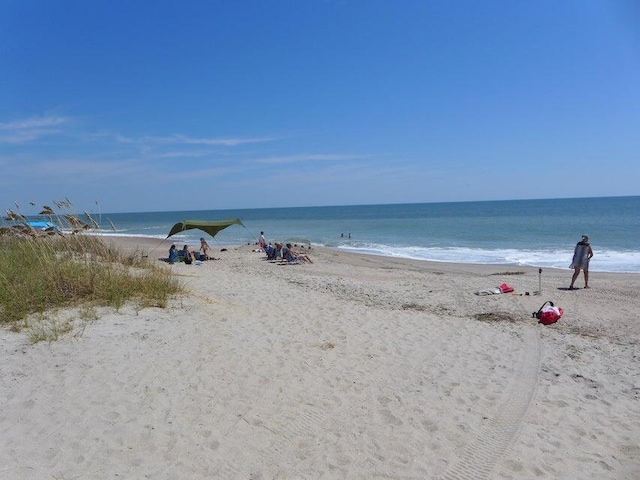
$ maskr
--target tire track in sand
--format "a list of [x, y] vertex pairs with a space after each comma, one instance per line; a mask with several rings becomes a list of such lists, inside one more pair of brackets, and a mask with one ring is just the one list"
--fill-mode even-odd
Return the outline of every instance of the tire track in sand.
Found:
[[[537, 385], [541, 359], [541, 344], [539, 332], [535, 327], [526, 327], [522, 332], [522, 339], [523, 347], [519, 360], [520, 366], [515, 377], [503, 399], [498, 405], [490, 421], [481, 430], [477, 437], [460, 452], [457, 459], [444, 475], [442, 480], [475, 480], [488, 479], [494, 467], [516, 437]], [[521, 305], [517, 304], [513, 306], [518, 313], [528, 317]], [[517, 303], [516, 297], [511, 297], [512, 302]]]

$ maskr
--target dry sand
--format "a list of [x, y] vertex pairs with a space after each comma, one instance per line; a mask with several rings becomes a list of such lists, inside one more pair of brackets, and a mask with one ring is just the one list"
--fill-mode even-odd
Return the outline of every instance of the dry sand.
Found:
[[[544, 270], [541, 296], [523, 295], [539, 289], [537, 268], [455, 265], [358, 255], [323, 249], [310, 250], [314, 264], [280, 265], [269, 262], [251, 246], [231, 246], [225, 251], [213, 250], [218, 260], [197, 265], [169, 264], [188, 292], [165, 309], [124, 307], [120, 312], [102, 311], [101, 318], [88, 324], [78, 319], [73, 332], [55, 342], [30, 345], [25, 334], [2, 330], [0, 370], [0, 479], [442, 479], [640, 479], [640, 384], [639, 355], [640, 275], [592, 273], [591, 290], [565, 291], [571, 270]], [[541, 326], [530, 315], [547, 299], [564, 308], [565, 316], [554, 326]], [[124, 248], [150, 253], [150, 261], [165, 255], [169, 245], [143, 244], [138, 240], [118, 240]], [[473, 293], [506, 282], [516, 287], [516, 294], [478, 296]]]

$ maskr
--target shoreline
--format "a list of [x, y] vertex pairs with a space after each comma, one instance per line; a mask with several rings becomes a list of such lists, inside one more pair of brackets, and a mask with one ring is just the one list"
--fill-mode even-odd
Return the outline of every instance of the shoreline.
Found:
[[[574, 270], [569, 268], [549, 267], [527, 266], [503, 263], [478, 263], [452, 262], [411, 258], [359, 252], [336, 247], [314, 246], [310, 250], [306, 248], [300, 250], [308, 253], [315, 251], [334, 251], [341, 254], [377, 258], [383, 261], [400, 261], [425, 263], [435, 268], [440, 265], [446, 268], [453, 268], [457, 266], [461, 268], [479, 272], [485, 269], [520, 269], [529, 272], [538, 270], [560, 272], [569, 272], [569, 280]], [[128, 253], [132, 253], [137, 250], [142, 253], [146, 252], [168, 256], [169, 247], [173, 244], [180, 248], [185, 244], [169, 239], [156, 239], [149, 237], [123, 236], [100, 236], [102, 240], [119, 248]], [[640, 272], [616, 272], [591, 270], [590, 273], [597, 275], [636, 275], [640, 277]], [[216, 245], [211, 248], [215, 251], [224, 248], [234, 248], [248, 246], [258, 248], [257, 244], [234, 244]], [[199, 250], [199, 245], [194, 243], [189, 249]]]
[[[631, 479], [640, 476], [640, 381], [637, 364], [640, 353], [639, 299], [640, 274], [593, 273], [590, 290], [566, 291], [572, 270], [543, 269], [542, 295], [524, 295], [538, 288], [538, 268], [500, 265], [451, 264], [359, 254], [321, 247], [303, 251], [313, 258], [314, 264], [280, 265], [266, 261], [255, 245], [214, 246], [215, 260], [196, 265], [157, 263], [171, 270], [187, 292], [164, 309], [126, 306], [117, 312], [102, 309], [99, 319], [77, 327], [69, 336], [50, 344], [26, 345], [23, 334], [2, 330], [0, 356], [0, 428], [0, 463], [9, 478], [79, 477], [93, 479], [117, 476], [206, 479], [211, 478], [413, 478], [471, 478], [478, 469], [497, 479]], [[146, 252], [151, 262], [164, 258], [172, 241], [145, 243], [136, 238], [114, 242], [127, 253]], [[557, 324], [542, 326], [530, 315], [549, 299], [566, 312]], [[506, 282], [515, 288], [515, 294], [479, 296], [474, 293]]]

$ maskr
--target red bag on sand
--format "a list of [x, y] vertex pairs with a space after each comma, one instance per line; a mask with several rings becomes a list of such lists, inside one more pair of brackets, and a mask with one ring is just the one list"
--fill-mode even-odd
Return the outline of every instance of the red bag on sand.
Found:
[[513, 290], [515, 289], [511, 286], [505, 283], [504, 283], [499, 287], [502, 293], [507, 293], [515, 291]]
[[543, 309], [540, 315], [540, 323], [547, 325], [557, 322], [562, 316], [564, 312], [561, 307], [556, 307], [548, 306]]
[[536, 312], [531, 315], [539, 319], [539, 323], [546, 325], [552, 324], [558, 321], [562, 316], [564, 312], [562, 308], [554, 306], [553, 302], [548, 301]]

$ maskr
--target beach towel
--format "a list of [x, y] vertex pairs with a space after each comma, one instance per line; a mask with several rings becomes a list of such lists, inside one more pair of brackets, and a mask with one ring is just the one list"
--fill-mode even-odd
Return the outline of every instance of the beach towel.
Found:
[[577, 244], [575, 249], [573, 258], [569, 268], [579, 268], [584, 269], [588, 268], [589, 264], [589, 244], [581, 241]]

